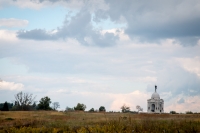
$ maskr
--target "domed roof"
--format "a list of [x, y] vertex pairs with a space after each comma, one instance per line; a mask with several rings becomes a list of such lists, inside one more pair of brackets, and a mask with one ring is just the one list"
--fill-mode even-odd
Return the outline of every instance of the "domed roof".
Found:
[[151, 99], [160, 99], [160, 97], [158, 93], [156, 92], [154, 92], [151, 97]]
[[160, 99], [160, 97], [158, 93], [156, 92], [157, 86], [155, 84], [155, 92], [152, 94], [151, 99]]

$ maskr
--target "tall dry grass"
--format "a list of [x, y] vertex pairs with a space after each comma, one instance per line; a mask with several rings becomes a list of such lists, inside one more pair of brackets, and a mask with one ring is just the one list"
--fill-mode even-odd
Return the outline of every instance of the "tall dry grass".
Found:
[[0, 112], [0, 132], [70, 132], [75, 133], [73, 132], [87, 133], [108, 132], [112, 133], [117, 132], [128, 132], [126, 133], [135, 132], [139, 132], [143, 133], [147, 132], [158, 133], [156, 132], [171, 133], [176, 132], [185, 133], [200, 132], [200, 114], [174, 114], [176, 115], [168, 114], [142, 114], [120, 113], [99, 113], [77, 112], [67, 112], [45, 111], [17, 111], [11, 112]]

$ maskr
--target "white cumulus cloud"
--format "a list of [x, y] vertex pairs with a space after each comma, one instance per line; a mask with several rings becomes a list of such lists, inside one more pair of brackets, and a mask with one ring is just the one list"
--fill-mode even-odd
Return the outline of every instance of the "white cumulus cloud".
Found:
[[23, 90], [24, 86], [23, 84], [19, 83], [10, 82], [4, 81], [0, 81], [0, 90]]
[[200, 78], [200, 57], [196, 56], [195, 58], [179, 58], [177, 59], [181, 66], [186, 70], [192, 73], [194, 73], [198, 75]]
[[12, 18], [6, 19], [8, 18], [3, 18], [1, 19], [0, 20], [0, 27], [5, 27], [3, 26], [8, 27], [22, 27], [28, 25], [29, 21], [28, 23], [28, 20], [24, 20]]

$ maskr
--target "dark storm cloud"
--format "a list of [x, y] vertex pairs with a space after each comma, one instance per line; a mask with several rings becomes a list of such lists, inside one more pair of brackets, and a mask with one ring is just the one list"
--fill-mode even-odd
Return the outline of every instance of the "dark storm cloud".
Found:
[[142, 40], [147, 41], [155, 41], [161, 39], [173, 38], [179, 40], [182, 45], [195, 45], [200, 37], [200, 2], [196, 0], [191, 0], [193, 1], [188, 0], [180, 1], [181, 0], [175, 1], [171, 0], [167, 1], [162, 1], [152, 0], [148, 1], [128, 0], [122, 1], [110, 0], [106, 1], [110, 8], [106, 11], [101, 11], [101, 13], [97, 12], [96, 14], [98, 19], [97, 20], [101, 18], [104, 19], [108, 16], [115, 22], [120, 20], [120, 17], [124, 17], [127, 22], [127, 27], [125, 31], [131, 38], [138, 37]]
[[65, 38], [68, 37], [76, 39], [82, 44], [87, 45], [96, 45], [104, 47], [106, 46], [110, 46], [115, 44], [116, 40], [118, 40], [118, 36], [116, 36], [112, 33], [107, 32], [103, 34], [99, 33], [101, 32], [97, 30], [94, 30], [92, 25], [91, 22], [91, 14], [87, 11], [83, 11], [81, 10], [76, 16], [72, 17], [70, 21], [69, 21], [67, 16], [63, 26], [63, 27], [57, 29], [57, 32], [51, 34], [46, 31], [41, 29], [37, 29], [29, 31], [19, 31], [16, 36], [22, 39], [44, 40], [53, 40], [61, 38]]
[[45, 30], [39, 29], [33, 29], [35, 30], [27, 31], [21, 31], [17, 32], [17, 37], [25, 39], [29, 39], [40, 40], [55, 40], [57, 37], [53, 34], [46, 33], [48, 32]]
[[[91, 14], [87, 11], [80, 11], [76, 16], [72, 18], [69, 24], [67, 23], [70, 21], [66, 21], [64, 25], [58, 33], [58, 36], [63, 36], [64, 38], [67, 34], [70, 37], [75, 38], [83, 44], [88, 45], [94, 45], [96, 44], [100, 46], [110, 46], [115, 44], [115, 41], [119, 38], [112, 33], [108, 33], [108, 32], [103, 35], [97, 30], [94, 30], [92, 25], [91, 24]], [[88, 41], [86, 40], [89, 39]]]
[[[196, 45], [200, 37], [200, 2], [197, 0], [179, 0], [175, 1], [173, 0], [163, 1], [151, 0], [147, 1], [129, 0], [119, 1], [113, 0], [105, 0], [106, 4], [110, 7], [106, 10], [96, 8], [93, 13], [89, 9], [93, 7], [89, 4], [93, 3], [86, 0], [87, 1], [83, 1], [84, 4], [77, 15], [73, 17], [70, 23], [64, 23], [64, 26], [60, 29], [56, 35], [58, 35], [57, 38], [62, 37], [69, 37], [76, 38], [80, 42], [86, 45], [94, 45], [109, 46], [114, 44], [118, 37], [111, 33], [106, 33], [105, 35], [101, 35], [99, 31], [95, 31], [91, 23], [91, 14], [94, 14], [93, 20], [97, 23], [106, 20], [110, 18], [112, 22], [117, 23], [126, 23], [127, 27], [124, 29], [126, 34], [132, 39], [137, 38], [141, 41], [148, 42], [158, 42], [163, 39], [174, 39], [179, 42], [184, 46], [191, 46]], [[48, 39], [49, 35], [44, 32], [39, 31], [44, 37], [44, 39]], [[24, 33], [24, 37], [21, 37], [21, 32], [19, 32], [19, 38], [26, 38]], [[47, 0], [53, 3], [60, 1], [52, 0]], [[125, 18], [123, 22], [121, 22], [121, 18]], [[69, 2], [69, 0], [60, 0], [63, 1]], [[45, 0], [40, 0], [41, 4]], [[32, 39], [37, 39], [37, 37], [32, 37]], [[31, 39], [31, 36], [28, 38]]]

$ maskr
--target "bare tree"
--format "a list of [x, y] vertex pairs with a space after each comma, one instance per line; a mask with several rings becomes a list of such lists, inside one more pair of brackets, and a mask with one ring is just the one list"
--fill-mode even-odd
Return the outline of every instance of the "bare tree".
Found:
[[54, 102], [52, 103], [53, 107], [52, 107], [54, 110], [58, 110], [56, 109], [61, 107], [60, 106], [59, 102]]
[[139, 111], [137, 112], [142, 111], [143, 111], [143, 107], [142, 109], [138, 104], [136, 107], [136, 109]]
[[124, 104], [121, 108], [121, 109], [123, 113], [128, 112], [130, 111], [130, 107], [129, 107]]
[[31, 106], [34, 102], [34, 100], [36, 96], [34, 98], [33, 95], [34, 94], [24, 93], [22, 91], [18, 93], [15, 95], [15, 106], [17, 106], [17, 109], [20, 110], [30, 110]]

